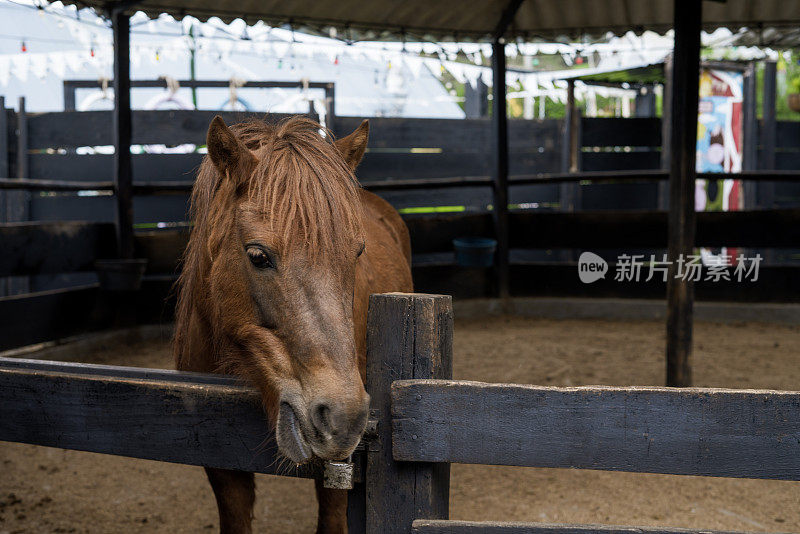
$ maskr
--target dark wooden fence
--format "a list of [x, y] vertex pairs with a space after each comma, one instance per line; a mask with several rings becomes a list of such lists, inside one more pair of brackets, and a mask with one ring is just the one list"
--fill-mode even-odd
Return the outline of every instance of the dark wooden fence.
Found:
[[[171, 319], [170, 290], [188, 234], [186, 219], [188, 192], [202, 151], [176, 154], [152, 153], [150, 146], [202, 145], [213, 111], [138, 111], [133, 114], [134, 170], [134, 207], [137, 256], [149, 259], [143, 290], [138, 295], [110, 295], [97, 288], [94, 260], [115, 255], [113, 237], [112, 156], [85, 150], [110, 144], [110, 112], [26, 113], [22, 104], [19, 112], [0, 112], [0, 198], [6, 222], [0, 225], [0, 296], [0, 313], [7, 318], [0, 341], [2, 349], [110, 326], [118, 310], [133, 305], [140, 321]], [[517, 296], [576, 296], [664, 298], [664, 281], [626, 283], [607, 278], [590, 285], [579, 283], [572, 250], [578, 248], [616, 257], [618, 252], [660, 254], [666, 245], [666, 212], [659, 212], [659, 184], [668, 177], [660, 169], [661, 129], [659, 119], [583, 119], [581, 123], [580, 174], [563, 172], [563, 122], [555, 120], [535, 121], [509, 121], [511, 161], [510, 197], [511, 294]], [[415, 286], [420, 291], [448, 293], [460, 298], [493, 296], [495, 289], [494, 270], [454, 265], [452, 238], [495, 235], [491, 217], [491, 144], [489, 119], [448, 120], [372, 118], [369, 151], [357, 172], [361, 181], [403, 211], [412, 236]], [[780, 170], [800, 167], [796, 153], [800, 144], [800, 123], [779, 123], [775, 148], [760, 148], [761, 159], [775, 159], [771, 175], [751, 173], [750, 210], [741, 213], [699, 213], [697, 245], [709, 246], [778, 247], [789, 256], [800, 244], [800, 211], [795, 194], [797, 173]], [[798, 301], [800, 294], [795, 268], [770, 261], [762, 265], [759, 283], [699, 282], [696, 289], [699, 300]], [[576, 210], [566, 210], [563, 185], [581, 181]], [[335, 117], [334, 129], [339, 136], [354, 130], [362, 118]], [[228, 123], [246, 119], [247, 113], [222, 113]], [[436, 208], [449, 213], [413, 213], [417, 208]], [[77, 316], [64, 306], [84, 311]], [[764, 205], [774, 211], [758, 211]]]
[[[372, 295], [368, 321], [367, 390], [371, 397], [369, 432], [354, 456], [354, 486], [347, 501], [350, 533], [556, 533], [619, 532], [686, 533], [683, 529], [448, 521], [451, 462], [786, 480], [800, 480], [800, 392], [644, 387], [579, 387], [563, 388], [452, 381], [452, 309], [450, 296], [410, 294]], [[292, 476], [320, 477], [319, 469], [282, 472], [275, 467], [275, 450], [266, 439], [268, 431], [257, 393], [227, 377], [156, 370], [0, 358], [0, 440], [13, 441], [195, 465], [221, 467]]]

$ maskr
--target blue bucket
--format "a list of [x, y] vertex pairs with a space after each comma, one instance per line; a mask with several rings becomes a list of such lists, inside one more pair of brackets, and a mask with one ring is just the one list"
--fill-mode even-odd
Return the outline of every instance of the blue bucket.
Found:
[[455, 248], [457, 265], [466, 267], [491, 267], [493, 264], [497, 241], [493, 239], [480, 237], [464, 237], [454, 239], [453, 242]]

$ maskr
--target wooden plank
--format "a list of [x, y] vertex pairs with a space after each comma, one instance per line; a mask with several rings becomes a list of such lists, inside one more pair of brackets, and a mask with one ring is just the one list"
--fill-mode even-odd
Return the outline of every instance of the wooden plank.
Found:
[[190, 233], [190, 227], [185, 227], [173, 230], [161, 230], [141, 232], [137, 232], [135, 236], [135, 248], [137, 257], [148, 258], [147, 273], [178, 273], [180, 265], [180, 260], [187, 245]]
[[175, 296], [172, 290], [174, 276], [160, 277], [145, 277], [140, 290], [131, 295], [110, 294], [100, 291], [97, 283], [0, 298], [0, 315], [3, 319], [0, 329], [0, 351], [68, 337], [113, 327], [117, 310], [124, 308], [135, 317], [138, 324], [171, 323], [174, 314]]
[[[561, 213], [531, 210], [511, 212], [511, 248], [571, 248], [575, 247], [588, 249], [661, 248], [667, 246], [667, 213], [651, 211], [588, 211], [573, 213]], [[701, 246], [780, 247], [793, 247], [800, 241], [800, 209], [728, 212], [701, 212], [697, 214], [697, 232], [696, 245]]]
[[[759, 169], [774, 170], [776, 166], [776, 146], [779, 138], [777, 134], [776, 108], [777, 92], [777, 65], [775, 61], [764, 61], [762, 109], [763, 119], [761, 123], [760, 134], [761, 150], [759, 154]], [[775, 193], [775, 185], [771, 183], [762, 183], [746, 188], [745, 201], [749, 200], [751, 205], [767, 208], [773, 208]], [[796, 138], [800, 142], [800, 134]], [[793, 148], [799, 145], [793, 144]]]
[[371, 397], [370, 419], [377, 421], [377, 437], [367, 444], [366, 513], [366, 532], [390, 534], [408, 532], [415, 518], [447, 519], [449, 507], [449, 464], [401, 464], [393, 461], [390, 404], [390, 386], [394, 380], [406, 378], [439, 378], [452, 376], [452, 340], [453, 322], [451, 296], [392, 293], [370, 297], [367, 333], [367, 390]]
[[95, 259], [112, 257], [115, 253], [113, 225], [105, 223], [67, 222], [29, 222], [0, 224], [0, 241], [2, 248], [0, 255], [0, 276], [86, 271], [94, 271]]
[[[467, 152], [487, 152], [492, 143], [491, 122], [490, 118], [474, 119], [426, 119], [404, 118], [361, 117], [337, 117], [337, 126], [335, 133], [339, 136], [350, 134], [366, 118], [370, 120], [370, 137], [368, 146], [373, 149], [420, 148], [440, 148], [444, 151]], [[509, 119], [509, 147], [512, 152], [537, 149], [550, 150], [557, 150], [560, 121], [555, 119], [535, 120], [525, 120]]]
[[119, 376], [69, 372], [73, 364], [64, 364], [59, 371], [49, 370], [0, 367], [0, 412], [0, 440], [186, 464], [291, 476], [311, 477], [316, 474], [314, 469], [279, 469], [277, 445], [269, 438], [272, 430], [263, 410], [261, 396], [254, 389], [232, 384], [221, 384], [214, 378], [207, 382], [197, 381], [195, 376], [173, 381], [145, 377], [150, 371], [144, 369], [139, 377], [128, 368]]
[[8, 349], [69, 336], [81, 332], [91, 331], [110, 326], [110, 320], [102, 315], [95, 313], [99, 291], [97, 285], [90, 285], [23, 295], [18, 295], [0, 298], [0, 314], [3, 318], [2, 333], [0, 337], [0, 350]]
[[492, 182], [491, 178], [487, 176], [452, 176], [443, 178], [411, 178], [399, 180], [395, 179], [380, 179], [370, 180], [366, 183], [362, 185], [370, 191], [376, 191], [391, 190], [395, 191], [413, 189], [428, 189], [439, 188], [466, 187], [479, 185], [490, 186]]
[[113, 222], [114, 214], [113, 197], [109, 195], [89, 196], [80, 196], [71, 194], [50, 194], [42, 195], [36, 194], [32, 196], [31, 205], [31, 219], [38, 221], [77, 221], [100, 222]]
[[[494, 260], [495, 296], [506, 299], [509, 295], [509, 216], [508, 202], [509, 190], [509, 138], [507, 102], [505, 41], [501, 35], [492, 41], [493, 111], [492, 117], [493, 143], [493, 176], [492, 201], [493, 236], [497, 242]], [[509, 5], [515, 12], [519, 5], [519, 2], [513, 2]]]
[[[26, 101], [24, 96], [20, 96], [18, 100], [18, 109], [16, 115], [16, 178], [26, 178], [29, 169], [28, 138], [28, 114], [26, 110]], [[31, 194], [27, 191], [13, 191], [6, 194], [6, 220], [10, 222], [28, 221], [32, 219], [32, 209]], [[31, 291], [29, 277], [20, 276], [7, 278], [7, 294], [11, 295], [24, 294]]]
[[[6, 181], [11, 174], [10, 163], [10, 152], [9, 138], [14, 136], [13, 132], [9, 132], [12, 121], [9, 118], [9, 111], [6, 109], [4, 96], [0, 96], [0, 179]], [[9, 196], [6, 191], [0, 191], [0, 223], [8, 221], [8, 205], [7, 201]], [[6, 278], [0, 278], [0, 296], [6, 296], [9, 292], [9, 280]]]
[[[113, 159], [111, 155], [84, 155], [73, 153], [65, 154], [34, 154], [30, 156], [30, 168], [31, 176], [37, 179], [75, 181], [94, 181], [110, 179], [113, 168]], [[187, 154], [132, 154], [132, 161], [134, 182], [148, 182], [194, 180], [204, 154], [196, 153]]]
[[[227, 124], [233, 124], [255, 118], [276, 122], [293, 115], [193, 110], [170, 110], [140, 111], [133, 111], [132, 140], [133, 144], [158, 144], [175, 145], [187, 143], [204, 145], [209, 124], [215, 115], [221, 115]], [[30, 118], [30, 132], [31, 148], [71, 148], [85, 146], [100, 146], [109, 145], [112, 137], [111, 111], [85, 111], [81, 112], [57, 112], [32, 114]]]
[[[655, 253], [667, 246], [667, 214], [662, 212], [620, 211], [589, 211], [566, 214], [556, 212], [530, 210], [510, 212], [510, 244], [513, 249], [581, 248], [589, 250], [608, 249], [633, 251], [637, 249], [650, 249]], [[800, 242], [800, 209], [742, 212], [703, 212], [698, 214], [698, 244], [704, 246], [788, 247]], [[410, 231], [413, 254], [453, 252], [453, 238], [468, 236], [491, 236], [491, 219], [489, 214], [456, 213], [434, 215], [410, 215], [403, 217]], [[149, 272], [172, 272], [187, 242], [188, 229], [182, 228], [137, 234], [137, 251], [149, 260]], [[434, 276], [441, 284], [452, 272]], [[426, 285], [426, 290], [437, 286]], [[483, 294], [482, 284], [478, 293]]]
[[[583, 284], [577, 276], [578, 268], [576, 263], [568, 264], [540, 261], [511, 264], [511, 294], [517, 296], [656, 299], [660, 301], [664, 298], [666, 284], [657, 274], [649, 281], [645, 281], [648, 275], [647, 267], [643, 269], [643, 275], [640, 281], [615, 281], [614, 274], [616, 270], [616, 253], [610, 254], [601, 251], [600, 255], [609, 261], [609, 275], [591, 284]], [[696, 283], [696, 299], [708, 302], [751, 302], [800, 303], [800, 269], [792, 265], [777, 266], [761, 265], [757, 282], [737, 282], [735, 276], [729, 281], [722, 280], [717, 282], [704, 280], [709, 271], [704, 268], [701, 274], [702, 280]], [[471, 298], [483, 296], [476, 293], [479, 282], [456, 284], [456, 280], [464, 276], [462, 268], [452, 266], [418, 266], [414, 270], [416, 288], [428, 291], [440, 289], [452, 292], [454, 298]], [[658, 259], [664, 250], [640, 250], [639, 253], [655, 253]]]
[[[742, 169], [752, 171], [758, 168], [757, 156], [758, 144], [757, 89], [757, 78], [755, 64], [751, 61], [747, 66], [743, 73], [743, 92], [742, 125]], [[748, 192], [745, 192], [745, 201], [749, 195]], [[749, 188], [751, 184], [745, 184], [745, 188]], [[749, 204], [747, 207], [752, 208]]]
[[34, 371], [96, 377], [120, 378], [142, 380], [154, 380], [200, 384], [241, 385], [241, 380], [235, 377], [226, 375], [212, 375], [168, 369], [156, 369], [136, 367], [116, 366], [74, 362], [0, 357], [0, 369]]
[[509, 197], [509, 201], [511, 205], [527, 204], [528, 210], [534, 206], [544, 209], [555, 206], [558, 201], [559, 188], [557, 184], [515, 184], [512, 177], [510, 184]]
[[[450, 151], [486, 151], [491, 139], [490, 119], [425, 119], [358, 117], [337, 117], [336, 134], [340, 136], [350, 134], [364, 118], [370, 119], [371, 127], [369, 148], [439, 148]], [[215, 115], [220, 114], [229, 125], [255, 118], [275, 123], [293, 115], [193, 110], [173, 110], [139, 111], [133, 112], [133, 143], [138, 144], [162, 144], [173, 145], [187, 143], [204, 145], [208, 126]], [[82, 112], [58, 112], [30, 114], [30, 136], [32, 148], [64, 148], [107, 145], [111, 136], [110, 111], [86, 111]], [[543, 120], [509, 120], [511, 151], [537, 148], [556, 149], [559, 120], [547, 119]]]
[[114, 146], [112, 178], [114, 182], [114, 218], [116, 233], [117, 258], [132, 258], [134, 252], [133, 231], [133, 194], [132, 187], [133, 173], [130, 147], [132, 143], [132, 120], [130, 82], [130, 16], [120, 9], [110, 9], [112, 27], [114, 59], [113, 66], [114, 77], [113, 84], [114, 91], [113, 128], [112, 137]]
[[[430, 178], [472, 175], [490, 175], [492, 161], [488, 152], [476, 152], [462, 153], [452, 152], [430, 153], [389, 153], [367, 152], [357, 171], [357, 176], [362, 183], [368, 184], [370, 180], [390, 178]], [[557, 170], [557, 154], [552, 152], [527, 151], [529, 152], [510, 152], [509, 170], [510, 174], [524, 174], [540, 172], [552, 172]]]
[[673, 0], [675, 40], [673, 58], [673, 77], [671, 91], [670, 133], [671, 137], [668, 237], [668, 251], [670, 263], [667, 291], [668, 306], [666, 364], [666, 384], [670, 386], [689, 386], [692, 382], [691, 358], [692, 354], [693, 304], [694, 296], [692, 282], [688, 277], [676, 276], [679, 257], [688, 257], [694, 251], [696, 222], [695, 213], [696, 144], [699, 74], [700, 36], [702, 21], [702, 2], [684, 2]]
[[599, 152], [593, 152], [585, 151], [581, 153], [581, 169], [585, 171], [604, 171], [627, 170], [643, 170], [658, 169], [660, 164], [660, 153], [654, 150], [652, 151], [635, 151], [627, 152], [623, 151]]
[[594, 183], [581, 185], [581, 205], [583, 210], [601, 210], [605, 211], [616, 210], [656, 210], [658, 203], [658, 183], [645, 183], [636, 182], [632, 183]]
[[415, 520], [410, 531], [414, 534], [618, 534], [737, 534], [732, 532], [662, 527], [643, 527], [600, 525], [581, 525], [534, 523], [455, 521], [433, 520]]
[[[379, 153], [369, 152], [356, 172], [359, 179], [364, 185], [376, 180], [409, 178], [414, 179], [447, 178], [459, 176], [489, 175], [488, 152], [458, 153], [454, 152], [440, 153]], [[96, 181], [100, 178], [110, 176], [112, 169], [112, 155], [84, 155], [68, 153], [64, 154], [34, 154], [30, 156], [31, 168], [29, 177], [37, 179], [81, 181]], [[192, 180], [202, 160], [202, 153], [183, 154], [132, 154], [135, 181], [161, 181]], [[510, 174], [526, 174], [555, 171], [556, 152], [531, 151], [511, 153]]]
[[[569, 79], [568, 84], [564, 126], [560, 170], [562, 174], [573, 174], [578, 172], [581, 164], [581, 122], [580, 111], [576, 108], [575, 95], [575, 79]], [[581, 207], [581, 193], [579, 185], [573, 180], [560, 183], [559, 190], [559, 210], [565, 212], [572, 212]], [[568, 250], [561, 253], [567, 259], [571, 254]]]
[[[463, 267], [450, 263], [446, 264], [425, 264], [412, 266], [412, 271], [415, 291], [438, 292], [449, 295], [457, 299], [480, 298], [490, 298], [493, 294], [493, 279], [491, 269], [479, 267]], [[510, 266], [512, 288], [516, 285], [514, 279], [515, 265]]]
[[660, 147], [662, 138], [660, 118], [655, 117], [639, 118], [595, 118], [583, 117], [581, 121], [581, 146], [598, 146], [602, 147], [619, 146]]
[[[435, 207], [442, 206], [453, 207], [457, 210], [463, 210], [473, 212], [478, 211], [485, 212], [491, 203], [491, 189], [486, 186], [467, 186], [459, 188], [448, 187], [444, 188], [430, 188], [411, 190], [380, 190], [375, 193], [386, 200], [397, 209], [425, 207]], [[368, 184], [365, 188], [369, 190]]]
[[466, 236], [485, 237], [492, 237], [492, 220], [490, 214], [444, 214], [433, 216], [405, 216], [405, 221], [410, 233], [413, 253], [417, 254], [434, 252], [453, 251], [453, 239]]
[[[565, 182], [617, 182], [621, 183], [640, 182], [653, 182], [668, 181], [669, 175], [667, 171], [656, 169], [645, 169], [641, 170], [587, 171], [582, 171], [574, 173], [538, 173], [526, 175], [512, 175], [511, 180], [512, 185], [533, 184], [547, 184]], [[737, 173], [697, 173], [697, 177], [709, 180], [724, 180], [728, 179], [761, 182], [800, 182], [800, 170], [756, 170]]]
[[580, 248], [586, 250], [609, 248], [619, 249], [648, 247], [661, 248], [665, 246], [667, 240], [666, 225], [666, 214], [661, 212], [613, 211], [601, 211], [566, 213], [528, 211], [511, 213], [511, 248]]
[[[673, 54], [671, 53], [664, 58], [664, 83], [662, 86], [662, 107], [661, 128], [662, 140], [659, 167], [668, 173], [671, 160], [671, 136], [670, 132], [671, 124], [670, 118], [672, 115], [672, 102]], [[669, 183], [659, 183], [658, 206], [658, 210], [668, 210], [669, 206]]]
[[776, 148], [781, 148], [793, 150], [796, 150], [800, 143], [800, 123], [793, 121], [776, 121], [775, 144]]
[[[70, 220], [102, 222], [113, 221], [114, 213], [114, 199], [111, 195], [89, 196], [80, 196], [72, 194], [38, 195], [32, 198], [32, 218], [45, 221], [55, 221]], [[133, 197], [134, 215], [134, 224], [142, 224], [164, 222], [169, 223], [182, 222], [186, 221], [189, 195], [184, 193], [169, 195], [139, 196]]]
[[[453, 252], [452, 240], [457, 237], [470, 236], [484, 236], [491, 235], [491, 219], [489, 214], [463, 214], [447, 215], [443, 214], [435, 216], [407, 216], [405, 220], [410, 232], [413, 252], [419, 254], [438, 252]], [[180, 228], [141, 232], [136, 233], [136, 249], [138, 254], [148, 259], [148, 272], [155, 273], [174, 272], [188, 239], [189, 228]]]
[[398, 380], [392, 386], [393, 456], [398, 461], [464, 463], [586, 469], [725, 477], [800, 480], [800, 392], [692, 388], [620, 387], [597, 386], [565, 388], [440, 380]]
[[0, 178], [0, 189], [7, 190], [46, 191], [79, 191], [83, 190], [104, 191], [109, 191], [113, 189], [113, 182], [76, 182], [61, 180], [20, 179], [10, 179]]

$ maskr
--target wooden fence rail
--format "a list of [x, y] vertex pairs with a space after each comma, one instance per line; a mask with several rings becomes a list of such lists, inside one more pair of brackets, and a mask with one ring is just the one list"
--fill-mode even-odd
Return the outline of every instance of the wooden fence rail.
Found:
[[[510, 215], [510, 244], [513, 249], [581, 248], [586, 250], [647, 248], [655, 250], [665, 248], [667, 243], [667, 212], [616, 211], [587, 211], [571, 213], [539, 211], [512, 211]], [[94, 259], [113, 256], [114, 236], [112, 223], [73, 222], [33, 222], [0, 224], [0, 240], [3, 252], [0, 256], [0, 276], [9, 275], [53, 273], [93, 270]], [[800, 245], [800, 209], [698, 213], [696, 244], [703, 246], [789, 247]], [[453, 239], [464, 236], [492, 235], [491, 217], [486, 213], [460, 213], [405, 217], [415, 254], [445, 253], [453, 250]], [[136, 238], [137, 250], [150, 261], [149, 273], [174, 273], [187, 242], [189, 226], [174, 229], [138, 233]]]
[[405, 380], [393, 382], [392, 396], [393, 451], [395, 460], [590, 469], [686, 475], [792, 480], [800, 480], [800, 392], [727, 390], [723, 389], [639, 387], [580, 387], [566, 388], [434, 380]]
[[[683, 529], [449, 521], [449, 465], [454, 462], [794, 480], [800, 480], [800, 392], [745, 390], [599, 387], [563, 388], [451, 381], [453, 309], [449, 296], [394, 293], [371, 296], [368, 320], [366, 388], [371, 397], [368, 431], [354, 459], [355, 485], [348, 495], [348, 523], [351, 534], [435, 534], [490, 533], [569, 534], [608, 533], [677, 534], [702, 531]], [[230, 377], [158, 370], [0, 358], [0, 441], [12, 441], [180, 463], [294, 476], [321, 477], [318, 468], [283, 473], [275, 464], [275, 451], [258, 393]]]
[[411, 534], [688, 534], [692, 533], [713, 534], [736, 534], [732, 532], [725, 532], [706, 530], [697, 530], [677, 528], [653, 527], [639, 527], [600, 525], [574, 525], [535, 523], [513, 523], [435, 520], [415, 520], [412, 525]]
[[319, 474], [313, 469], [296, 470], [281, 467], [271, 428], [265, 417], [260, 396], [254, 389], [241, 385], [235, 378], [173, 371], [0, 358], [0, 440], [177, 463], [295, 476], [312, 477]]

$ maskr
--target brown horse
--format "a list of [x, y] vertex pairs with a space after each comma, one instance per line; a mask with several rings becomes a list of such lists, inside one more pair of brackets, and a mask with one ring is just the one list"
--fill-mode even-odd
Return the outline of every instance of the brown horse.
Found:
[[[212, 122], [207, 135], [208, 155], [201, 165], [192, 195], [192, 230], [180, 279], [174, 354], [178, 369], [205, 372], [225, 372], [240, 376], [259, 389], [281, 453], [298, 465], [315, 458], [332, 460], [346, 458], [355, 448], [365, 428], [369, 399], [363, 384], [366, 354], [366, 316], [370, 293], [412, 290], [409, 235], [403, 220], [388, 203], [360, 188], [353, 174], [365, 151], [369, 131], [367, 120], [351, 135], [333, 142], [314, 121], [295, 117], [274, 127], [258, 120], [228, 128], [218, 116]], [[218, 501], [221, 533], [250, 533], [255, 490], [253, 473], [208, 468], [207, 474]], [[346, 491], [325, 489], [317, 482], [318, 532], [346, 532]]]

